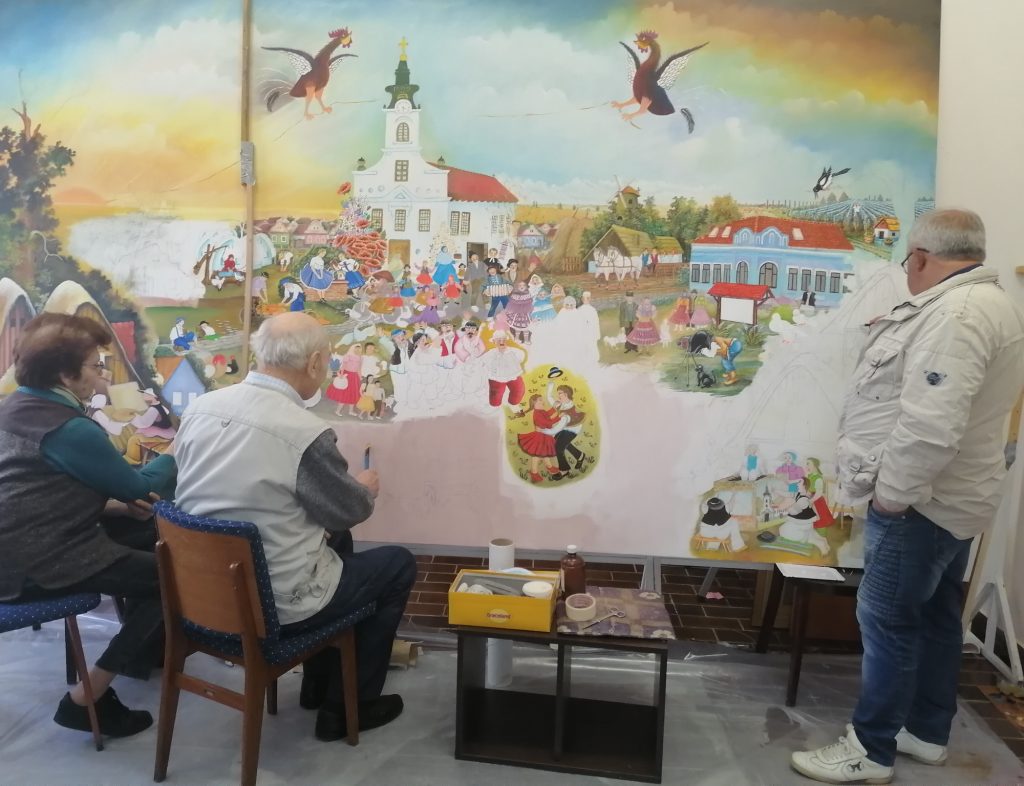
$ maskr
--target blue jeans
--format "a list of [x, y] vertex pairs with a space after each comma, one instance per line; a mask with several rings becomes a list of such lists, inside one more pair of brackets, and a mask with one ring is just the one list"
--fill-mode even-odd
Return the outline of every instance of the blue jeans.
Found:
[[895, 737], [902, 726], [925, 742], [946, 746], [955, 709], [963, 638], [961, 614], [964, 593], [962, 583], [972, 540], [960, 540], [913, 509], [893, 517], [869, 508], [865, 528], [865, 572], [858, 593], [857, 614], [864, 649], [861, 694], [852, 719], [856, 734], [872, 762], [891, 767], [896, 755]]
[[[308, 619], [282, 626], [285, 632], [292, 633], [321, 625], [352, 612], [372, 601], [377, 603], [376, 612], [355, 625], [358, 695], [360, 701], [368, 701], [380, 696], [384, 686], [394, 638], [416, 577], [416, 558], [406, 549], [399, 546], [384, 546], [357, 553], [347, 553], [342, 538], [334, 537], [332, 545], [340, 552], [344, 565], [339, 585], [331, 599], [321, 610]], [[327, 679], [326, 699], [330, 704], [341, 704], [342, 690], [338, 649], [330, 648], [307, 661], [304, 670]]]

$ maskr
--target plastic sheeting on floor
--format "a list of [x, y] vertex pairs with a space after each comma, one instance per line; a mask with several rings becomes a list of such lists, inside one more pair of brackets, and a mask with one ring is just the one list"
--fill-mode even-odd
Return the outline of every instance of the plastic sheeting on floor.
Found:
[[[725, 785], [810, 783], [788, 768], [790, 751], [834, 742], [849, 718], [859, 682], [857, 657], [806, 656], [797, 708], [783, 707], [788, 658], [780, 653], [761, 656], [740, 649], [678, 641], [670, 661], [663, 784]], [[454, 760], [456, 654], [453, 650], [430, 648], [412, 670], [390, 672], [386, 692], [399, 692], [405, 700], [405, 714], [388, 726], [361, 734], [359, 746], [319, 742], [312, 736], [315, 714], [298, 707], [299, 674], [287, 674], [279, 683], [279, 715], [264, 717], [259, 779], [262, 786], [312, 784], [392, 786], [502, 786], [615, 783], [621, 781]], [[144, 784], [152, 782], [156, 726], [130, 739], [108, 740], [104, 752], [93, 750], [90, 734], [68, 731], [53, 724], [52, 715], [65, 688], [62, 626], [58, 621], [37, 632], [25, 630], [0, 635], [0, 784]], [[241, 713], [191, 695], [182, 693], [168, 771], [167, 784], [237, 784], [240, 773]], [[1024, 782], [1024, 769], [1014, 754], [967, 708], [955, 720], [948, 764], [938, 769], [899, 758], [895, 782], [902, 784], [1004, 784]], [[613, 656], [606, 651], [575, 650], [573, 695], [650, 701], [654, 664], [644, 656]], [[548, 648], [517, 647], [513, 689], [553, 691], [555, 653]], [[127, 706], [149, 709], [156, 716], [159, 703], [158, 672], [149, 683], [119, 678], [114, 686]], [[118, 627], [104, 612], [79, 618], [90, 663]], [[240, 689], [243, 672], [199, 653], [188, 662], [190, 672]]]

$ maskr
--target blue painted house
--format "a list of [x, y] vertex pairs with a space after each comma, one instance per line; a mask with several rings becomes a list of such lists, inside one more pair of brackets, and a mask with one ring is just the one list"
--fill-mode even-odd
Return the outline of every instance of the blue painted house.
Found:
[[207, 392], [203, 381], [197, 374], [191, 364], [182, 357], [155, 357], [156, 370], [164, 380], [161, 391], [162, 398], [168, 404], [175, 415], [180, 416], [186, 407], [200, 395]]
[[850, 257], [853, 247], [839, 226], [830, 223], [786, 219], [768, 216], [756, 216], [717, 225], [693, 242], [691, 252], [690, 281], [692, 289], [705, 293], [718, 282], [769, 286], [777, 299], [804, 300], [804, 293], [813, 294], [816, 307], [837, 307], [843, 295], [845, 279], [853, 273]]

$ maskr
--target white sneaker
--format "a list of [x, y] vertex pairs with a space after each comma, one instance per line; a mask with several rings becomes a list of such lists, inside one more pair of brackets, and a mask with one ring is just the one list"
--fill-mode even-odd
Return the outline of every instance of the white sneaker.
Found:
[[943, 765], [947, 758], [947, 750], [945, 746], [926, 742], [918, 738], [904, 728], [896, 734], [897, 752], [908, 756], [921, 763], [932, 765]]
[[840, 737], [838, 742], [813, 751], [793, 752], [791, 756], [791, 766], [799, 773], [820, 782], [840, 784], [853, 783], [886, 784], [891, 782], [894, 772], [894, 767], [886, 767], [876, 763], [867, 758], [865, 750], [851, 727], [846, 737]]

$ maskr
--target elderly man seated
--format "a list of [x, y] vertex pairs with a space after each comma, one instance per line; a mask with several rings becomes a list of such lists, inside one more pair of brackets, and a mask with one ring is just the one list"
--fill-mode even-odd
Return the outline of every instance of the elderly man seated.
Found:
[[[304, 407], [304, 401], [318, 393], [328, 371], [330, 344], [325, 330], [314, 318], [296, 311], [267, 319], [251, 339], [257, 367], [242, 383], [198, 397], [183, 414], [176, 443], [178, 470], [177, 504], [190, 514], [254, 522], [261, 534], [280, 621], [287, 632], [322, 624], [376, 600], [376, 613], [356, 625], [360, 731], [380, 726], [396, 718], [404, 708], [399, 695], [381, 695], [395, 634], [416, 576], [415, 560], [407, 549], [390, 545], [352, 554], [350, 528], [370, 517], [378, 490], [377, 472], [365, 469], [353, 477], [337, 447], [335, 431]], [[319, 708], [315, 729], [318, 740], [338, 740], [347, 734], [342, 696], [339, 652], [330, 648], [305, 663], [300, 703], [304, 708]]]

